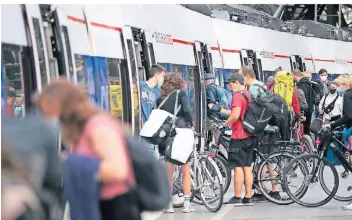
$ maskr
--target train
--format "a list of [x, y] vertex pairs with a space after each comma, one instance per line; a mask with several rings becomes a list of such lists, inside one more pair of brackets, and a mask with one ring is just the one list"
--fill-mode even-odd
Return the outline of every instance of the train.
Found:
[[1, 58], [2, 78], [2, 104], [5, 100], [4, 87], [9, 85], [14, 86], [24, 115], [26, 110], [32, 107], [32, 94], [36, 91], [41, 91], [43, 86], [59, 76], [65, 76], [70, 80], [85, 87], [90, 100], [117, 118], [131, 124], [133, 131], [137, 134], [141, 126], [139, 98], [139, 82], [147, 79], [147, 70], [154, 64], [159, 64], [165, 67], [166, 71], [180, 73], [185, 81], [187, 94], [194, 96], [192, 106], [196, 123], [195, 128], [198, 133], [202, 131], [206, 114], [204, 86], [202, 88], [202, 76], [206, 71], [216, 74], [216, 83], [223, 86], [229, 74], [247, 65], [252, 65], [259, 80], [265, 81], [279, 67], [289, 72], [294, 69], [309, 70], [316, 74], [321, 68], [327, 69], [330, 77], [345, 73], [352, 73], [352, 43], [297, 35], [213, 18], [190, 10], [180, 5], [164, 4], [97, 5], [59, 4], [48, 5], [28, 4], [12, 4], [10, 5], [1, 5], [1, 34], [2, 54]]

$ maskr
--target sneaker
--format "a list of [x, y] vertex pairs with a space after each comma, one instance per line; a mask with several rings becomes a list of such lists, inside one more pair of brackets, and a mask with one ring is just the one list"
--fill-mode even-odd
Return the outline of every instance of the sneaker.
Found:
[[173, 203], [171, 202], [170, 201], [168, 208], [164, 210], [164, 213], [174, 213], [175, 212], [173, 207]]
[[259, 193], [255, 193], [252, 197], [252, 200], [255, 202], [263, 202], [267, 200], [265, 196], [264, 195]]
[[228, 201], [223, 204], [230, 204], [236, 206], [243, 206], [242, 199], [239, 197], [233, 197]]
[[351, 202], [343, 206], [342, 207], [343, 210], [352, 210], [352, 200]]
[[252, 198], [248, 198], [244, 197], [242, 200], [243, 205], [246, 206], [253, 206], [254, 204], [252, 200]]
[[273, 191], [269, 193], [269, 196], [273, 198], [278, 200], [282, 198], [281, 197], [280, 193], [276, 191], [277, 192], [273, 192]]
[[192, 206], [190, 202], [191, 201], [186, 201], [184, 202], [183, 211], [182, 209], [183, 213], [188, 213], [195, 212], [195, 210]]

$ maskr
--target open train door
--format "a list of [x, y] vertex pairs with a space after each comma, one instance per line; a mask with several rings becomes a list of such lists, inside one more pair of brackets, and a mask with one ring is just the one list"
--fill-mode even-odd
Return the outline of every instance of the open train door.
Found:
[[34, 66], [36, 78], [37, 90], [41, 91], [43, 86], [50, 83], [50, 76], [48, 60], [47, 52], [47, 48], [46, 41], [43, 28], [43, 23], [40, 10], [39, 5], [25, 4], [24, 6], [26, 17], [27, 24], [29, 28], [29, 33], [31, 41], [34, 61]]
[[51, 78], [56, 78], [60, 75], [65, 75], [69, 81], [70, 80], [77, 84], [77, 74], [75, 70], [74, 54], [73, 53], [68, 32], [68, 26], [67, 15], [64, 10], [61, 10], [52, 5], [48, 5], [42, 4], [40, 8], [42, 15], [45, 38], [47, 39], [47, 49], [48, 53], [49, 67], [51, 74]]
[[202, 134], [202, 136], [199, 140], [198, 144], [198, 148], [202, 153], [204, 150], [204, 141], [206, 129], [205, 125], [207, 124], [205, 122], [207, 119], [206, 92], [205, 93], [204, 74], [207, 73], [214, 73], [211, 51], [209, 45], [198, 41], [194, 42], [194, 48], [195, 60], [197, 68], [197, 74], [194, 75], [194, 90], [195, 88], [194, 96], [195, 104], [194, 102], [196, 116], [195, 121], [195, 131]]
[[305, 63], [301, 56], [299, 55], [292, 55], [290, 59], [291, 66], [291, 70], [294, 71], [295, 69], [299, 69], [301, 72], [306, 71], [306, 68]]
[[247, 66], [251, 66], [253, 69], [256, 75], [256, 78], [261, 81], [265, 80], [264, 79], [264, 75], [262, 69], [262, 65], [260, 52], [256, 52], [252, 50], [244, 49], [242, 49], [240, 53], [241, 65], [243, 67]]
[[130, 120], [128, 120], [132, 125], [133, 133], [138, 135], [142, 125], [141, 109], [140, 104], [140, 94], [139, 82], [144, 81], [148, 79], [148, 72], [152, 65], [157, 63], [156, 62], [154, 54], [153, 41], [152, 35], [147, 31], [136, 27], [126, 26], [122, 28], [122, 35], [125, 55], [127, 63], [128, 73], [128, 86], [126, 86], [127, 92], [130, 96], [129, 109], [133, 109], [129, 116]]

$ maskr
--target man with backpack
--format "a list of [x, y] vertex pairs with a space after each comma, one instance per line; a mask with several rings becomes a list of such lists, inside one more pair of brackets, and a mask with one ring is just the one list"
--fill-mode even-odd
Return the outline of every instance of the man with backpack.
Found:
[[[227, 118], [229, 114], [231, 101], [232, 97], [231, 92], [228, 91], [224, 88], [215, 84], [215, 75], [211, 73], [205, 73], [204, 75], [205, 85], [207, 104], [209, 109], [212, 109], [213, 105], [218, 105], [223, 109], [220, 113], [209, 111], [208, 116], [209, 114], [210, 118], [214, 117], [218, 118], [225, 119]], [[224, 111], [224, 110], [228, 110], [229, 111]]]
[[[253, 175], [251, 166], [253, 161], [253, 153], [256, 141], [254, 136], [246, 132], [242, 123], [249, 105], [252, 99], [251, 95], [245, 88], [243, 76], [237, 73], [233, 73], [228, 78], [230, 90], [234, 91], [232, 99], [231, 110], [231, 114], [224, 124], [224, 126], [232, 126], [232, 132], [229, 150], [228, 151], [228, 163], [233, 167], [235, 175], [234, 180], [235, 195], [226, 203], [236, 206], [242, 206], [244, 205], [249, 206], [253, 205], [252, 198]], [[245, 195], [243, 199], [241, 197], [243, 183], [245, 186]]]
[[256, 76], [252, 67], [248, 66], [247, 66], [243, 68], [242, 68], [239, 73], [240, 74], [244, 77], [244, 83], [248, 88], [248, 90], [251, 94], [253, 99], [257, 98], [259, 96], [266, 96], [265, 92], [263, 88], [264, 87], [265, 89], [265, 84], [262, 82], [256, 79]]
[[312, 117], [312, 114], [315, 108], [315, 105], [318, 105], [321, 99], [320, 100], [320, 95], [317, 91], [318, 85], [316, 82], [312, 82], [308, 77], [304, 77], [304, 73], [298, 70], [297, 70], [293, 72], [293, 73], [297, 88], [303, 91], [305, 98], [306, 101], [308, 105], [308, 109], [304, 112], [306, 119], [306, 121], [304, 125], [304, 133], [306, 134], [310, 134], [310, 130], [309, 130]]

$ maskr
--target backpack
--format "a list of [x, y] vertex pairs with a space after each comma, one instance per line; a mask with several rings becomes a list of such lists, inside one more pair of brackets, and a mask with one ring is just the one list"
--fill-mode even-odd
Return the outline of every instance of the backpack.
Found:
[[141, 212], [148, 211], [159, 211], [166, 207], [170, 200], [170, 192], [167, 173], [164, 165], [151, 154], [148, 149], [145, 143], [141, 141], [136, 137], [126, 135], [126, 140], [131, 160], [136, 182], [136, 187], [137, 201]]
[[319, 105], [320, 102], [322, 98], [322, 93], [323, 95], [322, 90], [323, 88], [321, 87], [319, 83], [311, 81], [310, 84], [311, 89], [312, 93], [312, 101], [314, 105]]
[[273, 92], [274, 92], [280, 95], [286, 102], [288, 106], [288, 110], [292, 108], [292, 101], [294, 89], [294, 84], [293, 77], [292, 73], [281, 71], [277, 73], [276, 73], [274, 78], [275, 82], [273, 88]]
[[328, 95], [329, 94], [325, 95], [325, 96], [322, 106], [323, 110], [325, 114], [329, 114], [334, 108], [336, 102], [339, 97], [339, 95], [337, 94], [333, 101], [327, 105], [325, 108], [326, 99]]
[[239, 93], [246, 99], [249, 104], [244, 116], [244, 118], [239, 117], [242, 123], [243, 127], [243, 128], [246, 132], [250, 134], [254, 134], [263, 132], [268, 123], [271, 118], [273, 113], [272, 111], [271, 104], [267, 102], [266, 96], [265, 98], [258, 97], [252, 100], [250, 100], [248, 96], [242, 90], [241, 92], [237, 92]]

